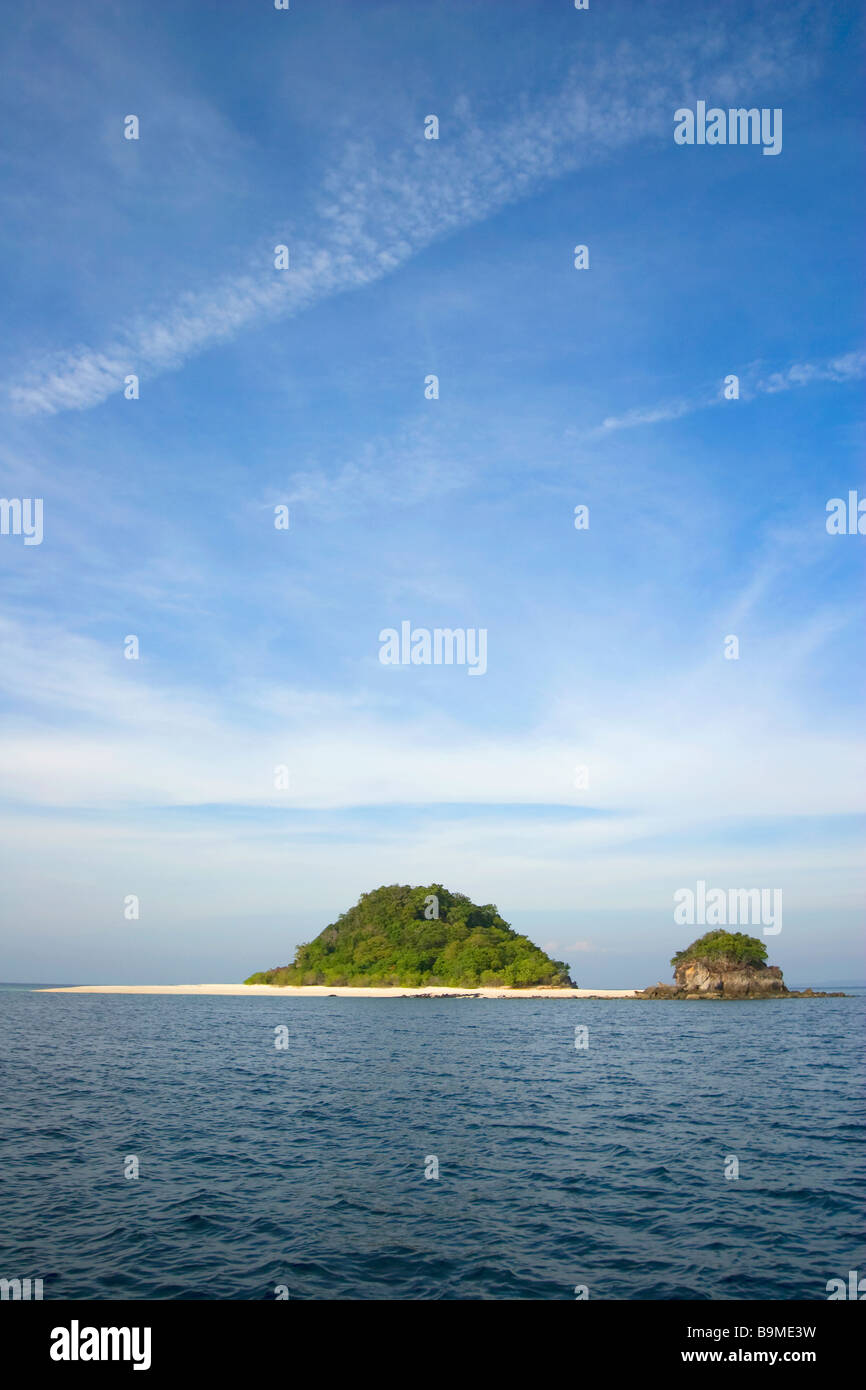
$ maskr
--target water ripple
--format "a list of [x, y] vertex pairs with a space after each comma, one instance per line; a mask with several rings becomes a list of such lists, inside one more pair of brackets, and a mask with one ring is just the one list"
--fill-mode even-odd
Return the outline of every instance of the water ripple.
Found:
[[[862, 1033], [864, 999], [822, 1000], [814, 1009], [784, 1000], [703, 1008], [610, 1001], [505, 1002], [469, 1012], [459, 1001], [306, 1000], [43, 995], [11, 991], [0, 994], [0, 1139], [0, 1274], [45, 1279], [45, 1298], [271, 1299], [282, 1284], [293, 1298], [572, 1299], [581, 1284], [597, 1299], [824, 1298], [827, 1279], [861, 1266], [853, 1237], [860, 1206], [863, 1099], [851, 1038]], [[590, 1026], [590, 1048], [574, 1049], [574, 1023]], [[289, 1050], [273, 1047], [277, 1023], [289, 1026]], [[731, 1155], [740, 1163], [737, 1179], [724, 1176]], [[123, 1176], [130, 1157], [138, 1160], [138, 1178]]]

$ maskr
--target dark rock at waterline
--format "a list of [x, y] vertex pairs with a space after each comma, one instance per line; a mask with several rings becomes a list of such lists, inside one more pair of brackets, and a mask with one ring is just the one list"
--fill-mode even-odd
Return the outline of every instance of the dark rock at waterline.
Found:
[[789, 997], [796, 998], [816, 998], [855, 997], [849, 995], [843, 991], [816, 991], [808, 988], [804, 991], [788, 991]]
[[660, 999], [747, 998], [785, 997], [788, 993], [779, 967], [766, 965], [761, 961], [734, 960], [719, 957], [714, 959], [688, 958], [677, 962], [674, 974], [675, 981], [673, 985], [658, 984], [642, 992], [638, 997]]
[[779, 967], [764, 967], [764, 978], [759, 974], [751, 979], [744, 979], [741, 971], [733, 972], [728, 976], [715, 974], [706, 981], [706, 988], [694, 988], [694, 977], [681, 985], [659, 983], [635, 994], [634, 998], [652, 1000], [714, 1000], [785, 998], [789, 999], [804, 998], [850, 997], [843, 992], [816, 991], [809, 988], [802, 991], [790, 991], [784, 985]]

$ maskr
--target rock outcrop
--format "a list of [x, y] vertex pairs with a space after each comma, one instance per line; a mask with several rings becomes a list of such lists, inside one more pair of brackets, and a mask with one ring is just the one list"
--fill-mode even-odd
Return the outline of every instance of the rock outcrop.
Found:
[[709, 963], [699, 960], [680, 963], [675, 969], [675, 983], [671, 985], [659, 984], [641, 992], [641, 998], [762, 998], [788, 995], [780, 967], [720, 960]]
[[766, 949], [759, 939], [742, 934], [716, 930], [707, 933], [673, 957], [671, 963], [674, 967], [674, 985], [660, 984], [641, 992], [638, 997], [658, 999], [746, 999], [789, 996], [779, 967], [766, 965]]

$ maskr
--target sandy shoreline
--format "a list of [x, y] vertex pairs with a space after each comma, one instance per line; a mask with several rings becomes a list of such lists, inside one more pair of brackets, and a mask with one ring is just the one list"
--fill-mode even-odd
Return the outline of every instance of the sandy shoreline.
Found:
[[467, 989], [429, 986], [422, 988], [385, 987], [379, 988], [324, 986], [279, 987], [266, 985], [219, 984], [183, 984], [179, 985], [92, 985], [61, 987], [36, 992], [107, 994], [212, 995], [301, 997], [333, 997], [394, 998], [428, 996], [439, 997], [474, 997], [490, 999], [632, 998], [636, 990], [582, 989], [557, 989], [541, 987], [534, 989], [487, 988]]

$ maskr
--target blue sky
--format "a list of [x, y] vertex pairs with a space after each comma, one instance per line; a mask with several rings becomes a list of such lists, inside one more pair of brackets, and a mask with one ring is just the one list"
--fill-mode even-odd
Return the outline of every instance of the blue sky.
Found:
[[[380, 882], [440, 882], [488, 903], [571, 965], [581, 984], [631, 987], [666, 977], [684, 931], [673, 923], [673, 892], [685, 885], [782, 888], [785, 926], [769, 948], [792, 982], [863, 980], [863, 537], [826, 534], [826, 502], [866, 488], [863, 466], [862, 24], [856, 4], [620, 3], [346, 4], [44, 4], [4, 7], [0, 253], [5, 319], [0, 351], [2, 496], [45, 500], [42, 545], [1, 535], [3, 978], [151, 982], [236, 979], [277, 962]], [[674, 144], [674, 110], [697, 103], [783, 109], [783, 152]], [[488, 630], [488, 670], [380, 664], [379, 631], [412, 625]], [[740, 376], [740, 400], [722, 398], [727, 374]], [[290, 247], [290, 270], [274, 270], [275, 245]], [[575, 244], [590, 247], [590, 269], [573, 268]], [[127, 114], [140, 117], [140, 140], [123, 139]], [[290, 506], [289, 531], [273, 528], [276, 505]], [[140, 399], [124, 399], [126, 374], [140, 376]], [[123, 920], [128, 894], [140, 897], [140, 920]], [[576, 505], [590, 507], [589, 530], [573, 528]], [[140, 660], [124, 659], [126, 635], [139, 637]], [[423, 139], [428, 114], [440, 118], [439, 140]], [[289, 768], [288, 791], [274, 789], [274, 766]], [[429, 373], [440, 377], [440, 399], [424, 399]], [[727, 635], [739, 637], [739, 660], [724, 659]]]

